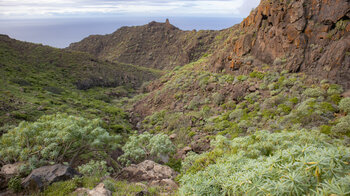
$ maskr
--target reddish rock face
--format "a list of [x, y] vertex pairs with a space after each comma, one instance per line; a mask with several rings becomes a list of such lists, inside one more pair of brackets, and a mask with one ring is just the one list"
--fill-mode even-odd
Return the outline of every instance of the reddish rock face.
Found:
[[[250, 56], [267, 64], [272, 64], [277, 58], [286, 60], [287, 64], [279, 65], [282, 69], [286, 69], [293, 72], [297, 72], [302, 71], [320, 77], [329, 79], [342, 85], [348, 90], [350, 87], [350, 27], [350, 2], [347, 0], [310, 0], [272, 1], [262, 0], [259, 6], [243, 21], [238, 29], [241, 32], [241, 36], [231, 44], [231, 51], [225, 51], [225, 60], [229, 55], [231, 59], [242, 58]], [[219, 71], [226, 68], [232, 67], [233, 61], [224, 61], [217, 58], [214, 69]], [[244, 64], [240, 67], [251, 66], [248, 64]], [[214, 58], [221, 55], [215, 54]]]

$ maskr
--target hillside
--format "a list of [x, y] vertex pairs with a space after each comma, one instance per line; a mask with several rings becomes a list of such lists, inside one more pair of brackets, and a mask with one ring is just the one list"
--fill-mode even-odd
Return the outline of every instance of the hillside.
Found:
[[71, 44], [67, 49], [87, 52], [102, 59], [106, 59], [110, 61], [115, 61], [159, 69], [171, 69], [197, 60], [204, 55], [215, 48], [216, 43], [222, 39], [222, 37], [215, 37], [221, 32], [217, 31], [183, 31], [172, 25], [168, 21], [165, 23], [152, 22], [143, 26], [127, 27], [123, 27], [111, 34], [105, 35], [92, 35], [79, 42]]
[[[80, 113], [82, 110], [87, 111], [87, 115], [94, 116], [104, 114], [107, 119], [111, 117], [108, 111], [109, 110], [119, 113], [118, 109], [114, 109], [109, 102], [113, 99], [120, 97], [127, 96], [141, 86], [143, 82], [157, 78], [161, 75], [160, 71], [143, 68], [132, 65], [120, 63], [111, 63], [99, 60], [85, 53], [79, 52], [70, 52], [41, 45], [23, 42], [12, 39], [5, 35], [0, 35], [0, 71], [1, 75], [0, 80], [0, 127], [7, 125], [14, 125], [23, 120], [35, 120], [42, 115], [59, 112], [63, 112]], [[120, 119], [113, 119], [114, 123], [124, 121]]]

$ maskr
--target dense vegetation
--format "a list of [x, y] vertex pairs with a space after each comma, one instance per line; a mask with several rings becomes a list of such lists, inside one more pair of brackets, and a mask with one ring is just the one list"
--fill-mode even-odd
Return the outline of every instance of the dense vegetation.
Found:
[[305, 130], [291, 132], [271, 133], [264, 131], [260, 131], [247, 137], [237, 138], [230, 140], [222, 136], [217, 136], [216, 140], [212, 142], [215, 148], [211, 151], [200, 155], [192, 155], [187, 157], [185, 161], [189, 168], [183, 168], [186, 174], [180, 180], [182, 185], [180, 192], [185, 195], [301, 195], [327, 195], [331, 194], [342, 195], [346, 195], [350, 194], [350, 178], [348, 174], [350, 171], [350, 148], [346, 147], [339, 141], [333, 141], [327, 136], [316, 131]]
[[9, 131], [0, 138], [0, 156], [5, 163], [18, 162], [24, 162], [29, 161], [32, 165], [29, 167], [34, 168], [43, 164], [48, 164], [49, 162], [60, 163], [67, 161], [72, 164], [81, 156], [85, 155], [92, 152], [107, 152], [116, 148], [120, 142], [121, 138], [119, 135], [111, 135], [104, 129], [100, 127], [101, 121], [97, 119], [93, 120], [88, 120], [81, 117], [71, 116], [60, 114], [57, 115], [43, 116], [33, 123], [23, 122], [17, 127]]

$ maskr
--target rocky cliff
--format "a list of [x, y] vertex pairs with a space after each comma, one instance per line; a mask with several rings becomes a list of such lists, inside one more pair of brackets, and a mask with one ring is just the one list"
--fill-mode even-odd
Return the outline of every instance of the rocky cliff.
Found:
[[87, 52], [100, 58], [104, 59], [148, 67], [162, 69], [171, 69], [177, 66], [180, 66], [197, 60], [206, 53], [213, 47], [216, 40], [214, 38], [220, 32], [216, 31], [183, 31], [172, 25], [171, 25], [168, 20], [164, 23], [152, 22], [143, 26], [127, 27], [123, 27], [111, 34], [105, 35], [93, 35], [86, 38], [79, 42], [71, 44], [68, 49]]
[[294, 0], [290, 1], [262, 0], [259, 6], [251, 12], [249, 16], [241, 23], [237, 31], [242, 32], [238, 37], [234, 37], [226, 41], [225, 49], [217, 51], [213, 56], [212, 60], [214, 71], [220, 71], [224, 69], [239, 70], [246, 70], [264, 64], [275, 65], [292, 72], [304, 72], [316, 76], [332, 80], [342, 85], [346, 88], [350, 88], [350, 23], [350, 4], [349, 0]]

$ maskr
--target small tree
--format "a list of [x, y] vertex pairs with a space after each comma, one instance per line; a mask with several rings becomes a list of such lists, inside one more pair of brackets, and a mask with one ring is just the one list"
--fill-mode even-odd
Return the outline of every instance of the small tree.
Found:
[[119, 143], [121, 137], [117, 135], [111, 135], [104, 129], [100, 127], [101, 121], [98, 119], [90, 120], [80, 117], [74, 116], [70, 116], [66, 114], [57, 114], [55, 115], [51, 115], [43, 116], [35, 122], [23, 122], [17, 127], [11, 130], [0, 138], [0, 158], [7, 162], [27, 161], [34, 158], [40, 161], [54, 162], [57, 163], [69, 160], [71, 165], [80, 155], [95, 151], [108, 151], [116, 148]]

